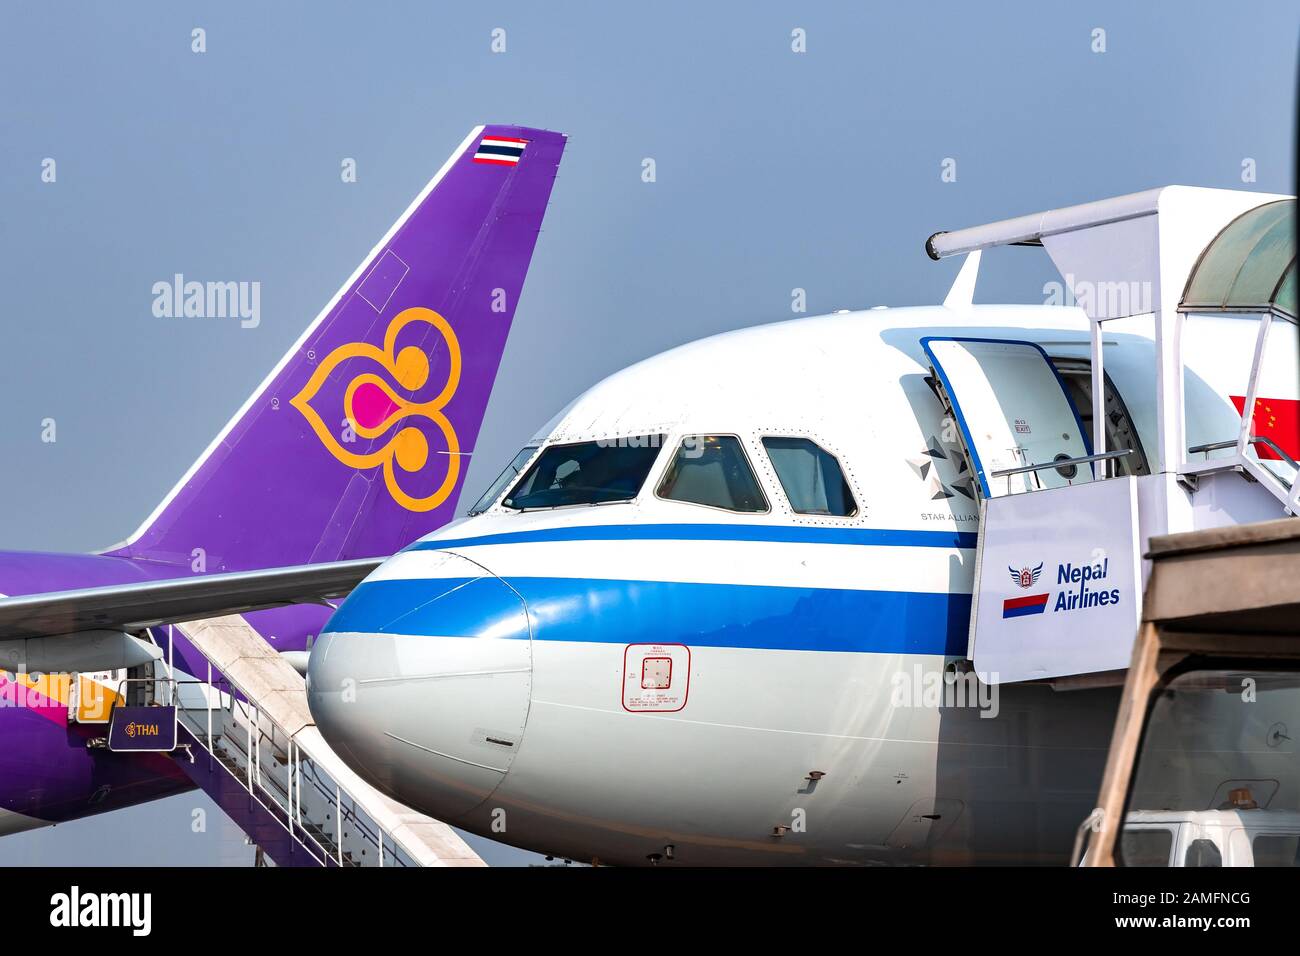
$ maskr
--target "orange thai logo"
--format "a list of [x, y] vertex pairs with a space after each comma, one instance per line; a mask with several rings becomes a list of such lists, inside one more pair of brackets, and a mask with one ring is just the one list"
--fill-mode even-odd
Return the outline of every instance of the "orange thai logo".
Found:
[[[304, 416], [331, 455], [350, 468], [365, 469], [382, 466], [386, 488], [396, 503], [413, 512], [430, 511], [449, 499], [459, 476], [459, 444], [454, 428], [442, 411], [459, 386], [462, 361], [456, 333], [442, 316], [429, 308], [413, 307], [394, 316], [385, 333], [383, 349], [364, 342], [346, 343], [327, 355], [300, 392], [289, 403]], [[346, 386], [342, 405], [349, 426], [360, 439], [377, 439], [391, 431], [389, 441], [363, 454], [349, 449], [332, 431], [310, 403], [339, 364], [351, 358], [367, 358], [378, 364], [399, 387], [413, 393], [428, 383], [431, 363], [423, 350], [412, 345], [396, 351], [398, 334], [412, 323], [424, 323], [436, 329], [446, 345], [450, 363], [447, 380], [439, 395], [428, 401], [415, 403], [399, 395], [384, 377], [369, 371], [355, 376]], [[400, 484], [397, 472], [416, 473], [425, 468], [430, 454], [428, 441], [421, 429], [401, 423], [414, 417], [426, 418], [440, 429], [447, 446], [447, 472], [440, 486], [425, 498], [409, 494]]]

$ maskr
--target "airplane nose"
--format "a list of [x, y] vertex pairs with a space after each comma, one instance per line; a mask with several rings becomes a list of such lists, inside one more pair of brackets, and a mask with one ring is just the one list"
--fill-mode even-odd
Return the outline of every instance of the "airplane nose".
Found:
[[531, 693], [531, 637], [525, 604], [512, 588], [478, 564], [448, 552], [411, 551], [393, 557], [356, 588], [339, 607], [312, 648], [308, 665], [308, 701], [315, 722], [330, 746], [363, 778], [396, 800], [447, 821], [472, 810], [488, 798], [504, 778], [522, 741]]

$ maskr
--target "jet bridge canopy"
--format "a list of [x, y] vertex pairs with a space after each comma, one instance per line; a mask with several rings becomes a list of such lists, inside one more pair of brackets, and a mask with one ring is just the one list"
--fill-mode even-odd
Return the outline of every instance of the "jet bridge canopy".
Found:
[[[1295, 201], [1292, 197], [1173, 186], [932, 235], [925, 245], [931, 258], [970, 254], [945, 307], [962, 308], [973, 285], [980, 251], [998, 245], [1038, 245], [1047, 251], [1090, 324], [1090, 416], [1093, 425], [1115, 421], [1126, 403], [1149, 408], [1156, 439], [1138, 453], [1133, 431], [1094, 426], [1091, 446], [1079, 444], [1066, 416], [1047, 414], [1058, 450], [1033, 447], [1029, 420], [1075, 399], [1044, 384], [1050, 357], [1028, 362], [1031, 343], [1007, 341], [981, 348], [1017, 352], [1018, 363], [970, 354], [972, 346], [930, 339], [925, 346], [938, 394], [959, 427], [969, 468], [979, 479], [981, 514], [968, 654], [986, 682], [1056, 678], [1123, 669], [1128, 662], [1149, 564], [1141, 555], [1150, 536], [1300, 513], [1300, 436], [1287, 431], [1300, 416], [1300, 372], [1296, 360], [1296, 294]], [[1113, 397], [1104, 362], [1126, 346], [1109, 341], [1115, 328], [1132, 340], [1135, 323], [1149, 330], [1139, 337], [1151, 343], [1149, 393]], [[1013, 405], [1030, 409], [1028, 416], [1015, 415]]]
[[1183, 312], [1196, 311], [1261, 312], [1275, 310], [1293, 318], [1297, 317], [1296, 234], [1296, 200], [1279, 200], [1259, 206], [1240, 215], [1219, 233], [1196, 263], [1179, 307]]

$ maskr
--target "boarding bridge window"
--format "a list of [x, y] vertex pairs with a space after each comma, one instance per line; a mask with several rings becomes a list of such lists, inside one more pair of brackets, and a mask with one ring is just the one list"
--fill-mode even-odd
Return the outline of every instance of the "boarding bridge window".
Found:
[[665, 499], [737, 512], [758, 513], [769, 511], [768, 504], [739, 439], [733, 436], [694, 436], [683, 439], [657, 491], [658, 496]]
[[478, 515], [490, 508], [509, 484], [519, 477], [523, 469], [536, 453], [538, 449], [538, 445], [530, 445], [523, 448], [492, 483], [467, 514], [471, 516]]
[[600, 504], [633, 499], [639, 492], [657, 456], [663, 439], [663, 435], [643, 435], [622, 438], [549, 446], [543, 450], [501, 504], [506, 507], [517, 510]]
[[[1182, 335], [1183, 354], [1188, 365], [1184, 370], [1185, 434], [1189, 463], [1195, 466], [1234, 460], [1243, 426], [1246, 430], [1242, 453], [1263, 469], [1266, 481], [1271, 475], [1288, 487], [1298, 474], [1294, 463], [1300, 456], [1300, 372], [1296, 359], [1300, 338], [1295, 322], [1270, 315], [1186, 315]], [[1214, 381], [1208, 381], [1209, 370], [1214, 369]]]
[[857, 514], [856, 503], [837, 459], [814, 442], [805, 438], [767, 437], [762, 442], [793, 511], [800, 514], [849, 517]]
[[1291, 199], [1268, 202], [1247, 210], [1222, 229], [1202, 253], [1187, 281], [1178, 309], [1183, 319], [1179, 346], [1182, 358], [1187, 461], [1181, 470], [1184, 477], [1236, 467], [1265, 485], [1294, 515], [1300, 507], [1300, 401], [1300, 369], [1296, 361], [1300, 308], [1297, 304], [1296, 201]]

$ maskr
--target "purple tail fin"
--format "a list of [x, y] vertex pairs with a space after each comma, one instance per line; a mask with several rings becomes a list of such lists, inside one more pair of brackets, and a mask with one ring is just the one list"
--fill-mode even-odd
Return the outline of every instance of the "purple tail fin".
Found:
[[511, 126], [486, 126], [473, 131], [279, 364], [132, 538], [112, 553], [188, 565], [201, 555], [207, 571], [234, 570], [387, 555], [452, 518], [564, 147], [562, 134]]

